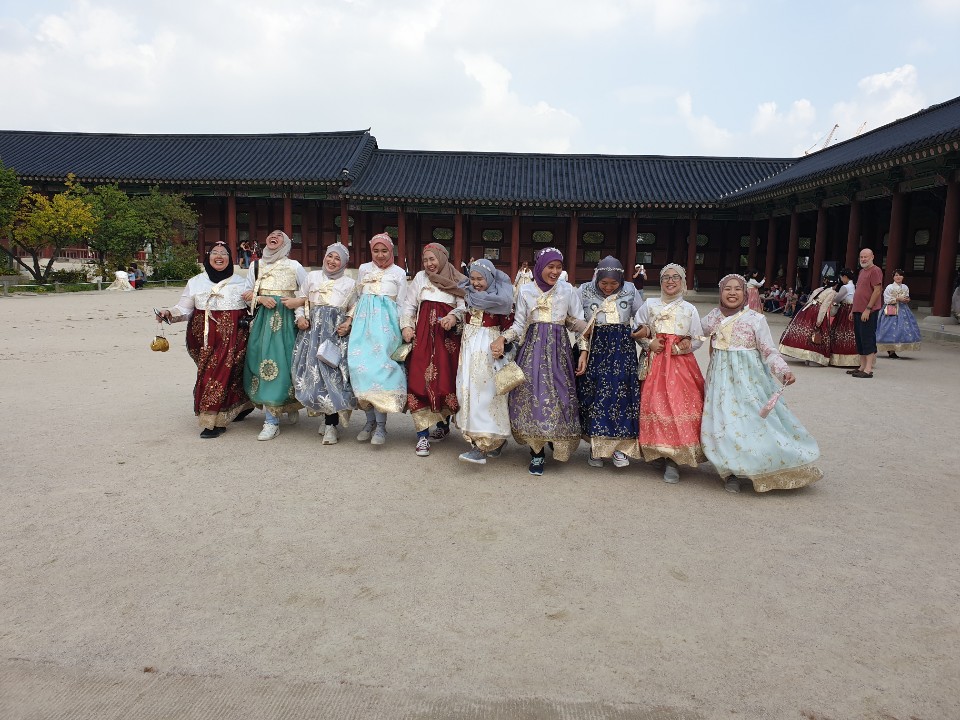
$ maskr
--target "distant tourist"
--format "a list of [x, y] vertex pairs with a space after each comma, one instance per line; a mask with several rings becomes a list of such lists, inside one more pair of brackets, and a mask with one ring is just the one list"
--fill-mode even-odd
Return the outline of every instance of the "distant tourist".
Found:
[[877, 351], [886, 351], [890, 358], [899, 358], [898, 352], [921, 350], [921, 333], [917, 322], [909, 306], [910, 296], [908, 286], [903, 283], [905, 273], [900, 268], [894, 271], [893, 281], [883, 291], [883, 308], [877, 319]]
[[856, 378], [872, 378], [877, 349], [876, 340], [877, 317], [882, 304], [881, 300], [883, 273], [881, 269], [873, 263], [874, 253], [870, 248], [864, 248], [859, 255], [860, 272], [857, 279], [851, 313], [854, 323], [854, 329], [858, 354], [860, 359], [858, 368], [847, 373]]

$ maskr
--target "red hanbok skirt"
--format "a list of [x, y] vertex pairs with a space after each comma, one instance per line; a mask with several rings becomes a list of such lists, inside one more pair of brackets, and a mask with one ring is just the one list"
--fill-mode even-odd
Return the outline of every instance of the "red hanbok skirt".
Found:
[[852, 304], [846, 303], [840, 305], [834, 318], [830, 330], [830, 352], [829, 365], [837, 367], [860, 367], [860, 357], [857, 352], [854, 330], [854, 321], [851, 317]]
[[204, 348], [204, 327], [206, 312], [197, 309], [192, 315], [186, 335], [186, 344], [189, 355], [197, 365], [197, 378], [194, 389], [194, 410], [201, 428], [210, 429], [224, 427], [244, 409], [253, 408], [244, 389], [243, 370], [249, 334], [249, 328], [239, 326], [240, 319], [248, 314], [243, 310], [210, 311], [207, 346]]
[[758, 288], [750, 286], [747, 289], [747, 303], [749, 308], [753, 310], [761, 313], [763, 312], [760, 300], [760, 296]]
[[820, 325], [816, 326], [820, 305], [813, 304], [799, 311], [792, 319], [780, 338], [779, 351], [784, 355], [802, 360], [814, 362], [824, 366], [828, 364], [831, 352], [830, 335], [830, 318], [828, 312], [824, 317]]
[[670, 459], [679, 464], [695, 467], [706, 459], [701, 446], [700, 435], [704, 401], [704, 380], [694, 354], [672, 355], [672, 348], [683, 338], [673, 335], [658, 334], [665, 344], [663, 352], [652, 355], [650, 368], [643, 385], [641, 396], [639, 441], [644, 458], [648, 462], [661, 457]]
[[408, 360], [407, 405], [413, 417], [417, 431], [424, 430], [455, 413], [460, 409], [456, 394], [456, 381], [460, 350], [460, 335], [453, 330], [445, 331], [438, 322], [452, 310], [452, 306], [436, 301], [423, 301], [419, 308], [413, 349]]

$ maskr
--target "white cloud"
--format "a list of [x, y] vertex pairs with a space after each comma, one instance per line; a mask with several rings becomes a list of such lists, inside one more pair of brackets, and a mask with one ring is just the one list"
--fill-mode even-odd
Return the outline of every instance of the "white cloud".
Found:
[[733, 145], [734, 135], [730, 131], [720, 127], [708, 116], [704, 115], [698, 116], [693, 113], [693, 105], [691, 93], [687, 92], [676, 98], [676, 105], [681, 118], [690, 133], [692, 142], [702, 153], [723, 155], [729, 153]]
[[917, 69], [911, 65], [905, 65], [887, 72], [879, 73], [861, 79], [858, 84], [858, 91], [851, 99], [836, 103], [830, 112], [836, 123], [840, 124], [843, 138], [853, 137], [860, 126], [866, 122], [865, 132], [919, 111], [926, 105], [926, 99], [919, 86]]

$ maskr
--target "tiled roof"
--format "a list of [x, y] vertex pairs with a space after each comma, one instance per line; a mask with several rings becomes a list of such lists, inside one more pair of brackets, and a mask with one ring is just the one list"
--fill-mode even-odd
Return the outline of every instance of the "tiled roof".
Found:
[[930, 107], [859, 136], [798, 159], [793, 165], [776, 175], [750, 185], [741, 187], [723, 198], [723, 202], [736, 204], [765, 199], [802, 190], [909, 163], [960, 149], [960, 97]]
[[293, 134], [246, 135], [138, 135], [0, 131], [0, 160], [25, 180], [61, 180], [70, 172], [82, 181], [127, 181], [151, 183], [181, 183], [188, 182], [244, 184], [270, 183], [339, 184], [357, 178], [377, 146], [369, 131]]
[[720, 196], [744, 185], [756, 182], [790, 166], [795, 161], [788, 159], [529, 154], [381, 150], [375, 152], [365, 173], [343, 193], [350, 198], [400, 201], [508, 205], [594, 205], [604, 207], [688, 207], [714, 205]]

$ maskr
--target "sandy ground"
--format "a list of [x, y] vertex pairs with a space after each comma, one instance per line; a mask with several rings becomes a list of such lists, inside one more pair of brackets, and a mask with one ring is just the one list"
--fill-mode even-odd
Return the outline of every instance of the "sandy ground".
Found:
[[[355, 442], [359, 416], [339, 446], [320, 446], [317, 419], [304, 418], [270, 443], [257, 443], [258, 413], [214, 441], [200, 441], [190, 401], [195, 370], [183, 347], [184, 324], [170, 328], [171, 352], [149, 351], [155, 328], [150, 307], [174, 304], [179, 289], [0, 298], [0, 398], [5, 438], [0, 469], [0, 718], [376, 717], [449, 718], [758, 718], [922, 720], [960, 718], [960, 568], [958, 564], [960, 347], [929, 344], [908, 360], [880, 360], [874, 380], [855, 380], [836, 369], [792, 364], [799, 379], [786, 398], [820, 443], [825, 478], [814, 487], [790, 493], [729, 495], [706, 464], [671, 487], [649, 466], [588, 468], [584, 446], [569, 464], [550, 463], [543, 479], [527, 475], [527, 451], [515, 445], [485, 467], [458, 464], [459, 438], [436, 444], [431, 458], [416, 458], [410, 417], [390, 417], [388, 444], [380, 450]], [[785, 321], [772, 319], [775, 336]]]

